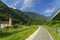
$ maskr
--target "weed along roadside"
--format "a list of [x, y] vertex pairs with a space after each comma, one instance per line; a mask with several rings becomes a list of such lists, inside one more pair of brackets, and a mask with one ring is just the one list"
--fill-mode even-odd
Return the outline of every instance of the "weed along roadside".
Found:
[[36, 26], [26, 26], [21, 28], [20, 27], [16, 28], [11, 28], [13, 29], [6, 30], [6, 27], [5, 29], [1, 29], [0, 32], [0, 40], [24, 40], [34, 32], [39, 28]]
[[[43, 27], [46, 28], [53, 38], [55, 40], [60, 40], [60, 35], [59, 37], [60, 34], [59, 33], [60, 31], [56, 30], [56, 27], [44, 25]], [[59, 29], [58, 26], [57, 28]]]

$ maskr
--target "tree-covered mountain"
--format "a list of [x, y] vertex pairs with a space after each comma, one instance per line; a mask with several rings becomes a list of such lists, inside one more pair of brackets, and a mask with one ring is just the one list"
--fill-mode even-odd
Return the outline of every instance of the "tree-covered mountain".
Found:
[[55, 20], [60, 20], [60, 12], [52, 19]]
[[4, 3], [0, 1], [0, 19], [2, 20], [6, 20], [7, 19], [8, 21], [8, 17], [11, 12], [11, 11]]
[[21, 17], [26, 21], [28, 22], [26, 23], [32, 24], [30, 23], [35, 24], [41, 24], [45, 22], [46, 21], [46, 17], [42, 15], [32, 12], [23, 12], [17, 9], [10, 9], [12, 10]]
[[55, 12], [54, 13], [50, 18], [48, 22], [48, 23], [51, 27], [51, 25], [56, 25], [57, 23], [57, 26], [60, 25], [60, 10], [59, 9]]
[[4, 4], [4, 3], [0, 1], [0, 20], [3, 21], [7, 21], [9, 18], [9, 16], [12, 16], [13, 25], [14, 23], [17, 24], [15, 23], [26, 24], [42, 24], [46, 21], [46, 17], [42, 15], [32, 12], [22, 12], [21, 10], [10, 8]]
[[12, 19], [13, 23], [18, 23], [19, 21], [23, 21], [25, 23], [27, 22], [21, 17], [19, 16], [21, 15], [19, 15], [13, 11], [7, 6], [2, 2], [0, 0], [0, 20], [3, 21], [7, 21], [8, 20], [10, 15], [12, 16]]
[[45, 22], [46, 21], [46, 17], [37, 13], [33, 12], [25, 12], [26, 16], [27, 14], [31, 20], [35, 23], [36, 21], [37, 24], [41, 24]]

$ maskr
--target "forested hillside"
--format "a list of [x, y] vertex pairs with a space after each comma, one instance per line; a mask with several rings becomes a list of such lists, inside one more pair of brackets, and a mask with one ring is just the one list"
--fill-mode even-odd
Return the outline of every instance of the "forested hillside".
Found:
[[10, 8], [4, 4], [4, 3], [0, 1], [0, 20], [3, 21], [7, 21], [9, 18], [9, 16], [13, 16], [12, 17], [13, 24], [17, 24], [17, 23], [30, 25], [31, 24], [42, 24], [46, 21], [46, 17], [42, 15], [32, 12], [23, 12], [17, 9]]
[[[56, 11], [53, 16], [51, 16], [52, 19], [49, 21], [49, 25], [56, 25], [57, 24], [57, 25], [60, 25], [60, 12], [58, 12], [60, 10]], [[56, 13], [57, 13], [57, 16]], [[58, 13], [57, 12], [58, 12]], [[54, 15], [55, 15], [55, 16]], [[54, 16], [54, 17], [53, 17]], [[52, 17], [53, 17], [53, 18]]]
[[55, 20], [60, 20], [60, 12], [52, 19]]
[[5, 4], [0, 1], [0, 19], [3, 20], [8, 20], [8, 16], [11, 15], [11, 11]]

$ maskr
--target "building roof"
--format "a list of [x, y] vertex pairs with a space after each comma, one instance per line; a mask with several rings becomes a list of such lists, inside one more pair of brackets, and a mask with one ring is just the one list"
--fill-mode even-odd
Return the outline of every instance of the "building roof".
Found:
[[9, 24], [9, 21], [2, 21], [1, 24]]

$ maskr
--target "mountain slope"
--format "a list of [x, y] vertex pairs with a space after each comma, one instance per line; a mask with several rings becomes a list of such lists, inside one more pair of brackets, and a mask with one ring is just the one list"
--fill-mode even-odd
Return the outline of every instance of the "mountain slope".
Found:
[[10, 15], [11, 15], [13, 19], [12, 18], [13, 22], [14, 23], [18, 23], [21, 19], [25, 24], [26, 21], [21, 17], [13, 11], [1, 1], [0, 2], [0, 20], [3, 21], [7, 21], [8, 20]]
[[45, 22], [46, 21], [46, 17], [42, 15], [32, 12], [23, 12], [17, 9], [12, 9], [11, 7], [11, 11], [12, 10], [21, 17], [26, 21], [27, 21], [28, 24], [32, 24], [30, 23], [35, 24], [41, 24]]
[[18, 23], [25, 24], [29, 24], [27, 25], [32, 24], [43, 24], [46, 20], [45, 16], [32, 12], [23, 12], [17, 9], [10, 8], [4, 4], [4, 3], [0, 1], [0, 20], [3, 21], [7, 21], [8, 20], [10, 15], [12, 16], [13, 25], [14, 24]]
[[28, 15], [30, 19], [34, 22], [41, 24], [45, 22], [46, 21], [46, 17], [37, 13], [31, 12], [26, 12], [26, 15]]

